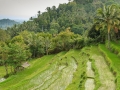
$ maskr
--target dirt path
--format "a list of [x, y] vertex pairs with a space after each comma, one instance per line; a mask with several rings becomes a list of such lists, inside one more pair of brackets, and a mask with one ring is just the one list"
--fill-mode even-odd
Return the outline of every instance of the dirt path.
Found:
[[94, 81], [94, 73], [91, 66], [91, 62], [89, 60], [87, 63], [87, 68], [86, 72], [87, 76], [87, 79], [85, 83], [85, 90], [94, 90], [95, 86]]
[[94, 58], [96, 67], [98, 70], [99, 76], [101, 84], [101, 85], [98, 90], [115, 90], [116, 84], [115, 86], [114, 80], [115, 82], [115, 78], [109, 69], [109, 67], [107, 65], [103, 56], [99, 56], [95, 54], [93, 54], [92, 57], [93, 60]]

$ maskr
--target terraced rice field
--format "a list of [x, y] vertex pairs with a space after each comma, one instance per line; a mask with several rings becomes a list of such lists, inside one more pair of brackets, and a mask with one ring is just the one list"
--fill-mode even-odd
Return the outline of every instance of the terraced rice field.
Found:
[[[86, 47], [81, 50], [71, 50], [67, 52], [62, 52], [55, 55], [50, 55], [42, 57], [42, 58], [31, 61], [30, 62], [30, 68], [29, 66], [26, 70], [19, 72], [15, 75], [13, 75], [5, 80], [5, 81], [0, 83], [0, 90], [95, 90], [93, 89], [100, 90], [116, 90], [116, 87], [115, 78], [113, 74], [110, 70], [105, 60], [105, 59], [96, 46], [92, 47]], [[98, 72], [98, 75], [100, 76], [97, 76], [94, 69], [93, 68], [95, 67]], [[99, 88], [97, 84], [98, 84], [96, 80], [99, 80], [100, 82]], [[96, 65], [93, 67], [92, 63], [93, 64]], [[94, 62], [92, 61], [91, 60], [91, 59], [95, 61]], [[95, 88], [97, 87], [98, 89]]]
[[94, 71], [92, 70], [92, 66], [90, 61], [88, 59], [87, 66], [87, 71], [86, 69], [87, 79], [85, 85], [85, 90], [94, 90], [95, 86], [94, 78], [95, 76], [94, 75]]
[[103, 57], [101, 56], [95, 55], [91, 57], [94, 59], [95, 59], [95, 64], [98, 70], [98, 72], [100, 77], [99, 77], [101, 84], [101, 86], [97, 89], [100, 90], [115, 90], [116, 88], [115, 82], [115, 78], [112, 73], [109, 69], [109, 68], [106, 63]]

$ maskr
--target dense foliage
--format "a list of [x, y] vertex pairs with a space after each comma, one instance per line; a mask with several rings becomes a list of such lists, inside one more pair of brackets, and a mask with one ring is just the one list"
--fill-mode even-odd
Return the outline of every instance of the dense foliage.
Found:
[[109, 5], [116, 2], [119, 2], [119, 0], [98, 0], [100, 1], [94, 0], [73, 0], [75, 1], [69, 0], [69, 3], [60, 4], [58, 7], [58, 8], [55, 6], [51, 7], [47, 7], [45, 12], [38, 11], [38, 13], [36, 17], [31, 17], [29, 21], [22, 23], [24, 24], [18, 25], [13, 26], [15, 27], [9, 28], [7, 30], [12, 37], [16, 36], [20, 32], [25, 30], [37, 32], [50, 32], [51, 34], [55, 34], [60, 32], [64, 30], [69, 27], [70, 27], [72, 32], [79, 34], [81, 34], [81, 35], [86, 31], [90, 30], [94, 22], [94, 17], [98, 8], [102, 7], [103, 3], [105, 5]]
[[[60, 4], [57, 9], [55, 6], [46, 8], [46, 12], [40, 13], [42, 12], [38, 11], [37, 17], [31, 17], [29, 21], [25, 21], [21, 24], [16, 25], [16, 24], [12, 27], [11, 28], [7, 28], [7, 30], [0, 30], [0, 65], [4, 65], [6, 69], [6, 74], [8, 74], [8, 67], [11, 67], [11, 71], [12, 73], [14, 68], [14, 72], [20, 71], [22, 62], [23, 62], [32, 58], [40, 57], [44, 55], [52, 54], [57, 53], [61, 51], [67, 51], [71, 49], [76, 49], [81, 48], [86, 45], [88, 45], [92, 42], [105, 42], [106, 38], [106, 32], [107, 26], [108, 24], [106, 23], [102, 26], [101, 25], [102, 21], [98, 21], [100, 20], [98, 19], [102, 17], [97, 17], [97, 22], [94, 23], [94, 17], [96, 13], [97, 8], [99, 12], [101, 10], [103, 9], [99, 9], [102, 5], [103, 4], [108, 5], [115, 4], [115, 1], [111, 0], [99, 0], [101, 1], [93, 0], [72, 0], [74, 1], [69, 0], [69, 3]], [[110, 13], [105, 12], [101, 13], [105, 15], [100, 15], [102, 16], [107, 15], [104, 17], [108, 16], [108, 18], [103, 20], [106, 22], [112, 12], [114, 9], [110, 10], [107, 11]], [[117, 26], [114, 25], [119, 25], [120, 24], [114, 24], [120, 19], [115, 17], [114, 17], [116, 20], [110, 24], [112, 26], [113, 24], [115, 27], [114, 26], [115, 30]], [[96, 27], [99, 23], [100, 29], [99, 27], [98, 29], [101, 31], [96, 31]], [[119, 6], [117, 10], [118, 12], [119, 10]], [[115, 16], [116, 12], [114, 12], [114, 15]], [[104, 27], [106, 28], [100, 28]]]
[[21, 67], [22, 62], [23, 62], [31, 58], [41, 57], [41, 56], [50, 54], [55, 53], [62, 51], [67, 51], [71, 49], [72, 48], [76, 49], [78, 48], [82, 48], [84, 45], [82, 36], [78, 35], [79, 34], [75, 34], [71, 32], [70, 31], [68, 27], [66, 30], [59, 33], [60, 34], [53, 35], [49, 33], [43, 33], [45, 32], [39, 33], [37, 33], [25, 31], [21, 32], [20, 34], [16, 36], [11, 39], [7, 40], [5, 44], [5, 42], [1, 40], [0, 47], [0, 63], [1, 65], [5, 65], [6, 69], [6, 74], [8, 74], [8, 69], [7, 71], [8, 66], [11, 66], [11, 71], [13, 71], [12, 68], [14, 68], [14, 72], [18, 72], [17, 71], [22, 68]]

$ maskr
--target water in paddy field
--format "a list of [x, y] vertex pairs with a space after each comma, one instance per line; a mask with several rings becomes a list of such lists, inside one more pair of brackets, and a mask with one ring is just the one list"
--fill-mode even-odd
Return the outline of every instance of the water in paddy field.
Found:
[[95, 86], [94, 78], [94, 76], [95, 78], [94, 73], [92, 69], [92, 66], [90, 61], [88, 61], [87, 64], [86, 73], [88, 78], [87, 79], [85, 83], [85, 90], [94, 90]]
[[2, 82], [6, 80], [5, 78], [0, 78], [0, 82]]

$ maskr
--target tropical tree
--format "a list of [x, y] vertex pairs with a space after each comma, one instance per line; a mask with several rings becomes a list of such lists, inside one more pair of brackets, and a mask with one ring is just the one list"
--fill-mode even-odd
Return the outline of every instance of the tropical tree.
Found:
[[53, 34], [57, 34], [59, 30], [60, 26], [59, 25], [55, 20], [54, 18], [53, 20], [50, 24], [50, 33]]
[[66, 30], [59, 33], [58, 36], [60, 39], [61, 43], [60, 43], [63, 50], [69, 50], [71, 45], [70, 44], [71, 39], [72, 41], [71, 37], [75, 34], [74, 33], [70, 31], [70, 27], [69, 27], [67, 28], [66, 29]]
[[10, 60], [10, 65], [13, 66], [15, 74], [19, 69], [19, 67], [21, 67], [23, 61], [24, 61], [28, 58], [27, 53], [28, 52], [24, 49], [26, 48], [25, 43], [24, 45], [21, 43], [9, 43], [9, 49], [10, 47], [9, 51], [9, 55], [8, 59]]
[[52, 44], [52, 35], [48, 33], [42, 33], [38, 34], [41, 35], [43, 39], [42, 38], [43, 42], [42, 40], [43, 44], [44, 47], [43, 47], [45, 51], [46, 55], [48, 55], [50, 50], [51, 50]]
[[41, 12], [42, 11], [38, 11], [38, 18], [40, 16]]
[[36, 55], [37, 50], [36, 52], [37, 48], [37, 36], [34, 32], [30, 32], [32, 33], [28, 33], [30, 34], [27, 36], [25, 41], [29, 48], [32, 54], [32, 57], [35, 57]]
[[0, 41], [6, 42], [6, 41], [10, 39], [10, 35], [4, 30], [0, 29]]
[[107, 30], [108, 36], [108, 49], [110, 46], [110, 31], [115, 29], [116, 27], [117, 29], [117, 25], [118, 26], [120, 22], [119, 21], [120, 15], [120, 11], [117, 5], [110, 5], [108, 6], [103, 6], [103, 8], [98, 9], [97, 12], [97, 17], [96, 15], [95, 20], [96, 30], [101, 30], [99, 29], [106, 30]]
[[19, 36], [15, 36], [14, 39], [13, 37], [10, 43], [8, 44], [9, 48], [8, 57], [10, 67], [11, 65], [14, 69], [15, 74], [20, 68], [18, 67], [21, 67], [22, 63], [23, 62], [28, 59], [29, 59], [29, 58], [31, 55], [30, 50], [29, 52], [28, 46], [24, 43], [24, 39], [23, 39], [22, 35], [17, 35]]
[[0, 62], [1, 60], [0, 64], [3, 65], [4, 65], [6, 73], [7, 76], [8, 74], [8, 69], [9, 63], [8, 56], [9, 48], [4, 42], [0, 42]]

